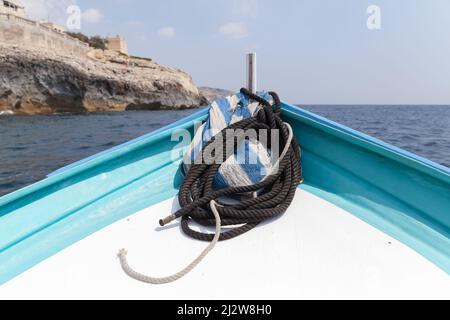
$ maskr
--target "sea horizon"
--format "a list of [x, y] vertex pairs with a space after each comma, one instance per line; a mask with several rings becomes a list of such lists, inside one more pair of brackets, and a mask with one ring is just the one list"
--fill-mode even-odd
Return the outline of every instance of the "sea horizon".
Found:
[[[0, 164], [0, 195], [11, 192], [43, 178], [52, 171], [158, 129], [195, 112], [203, 107], [179, 110], [132, 111], [120, 112], [66, 113], [47, 115], [19, 116], [0, 116], [0, 134], [3, 138], [0, 142]], [[353, 105], [299, 105], [304, 109], [374, 137], [450, 168], [450, 127], [446, 124], [450, 118], [450, 109], [447, 105], [431, 107], [425, 105], [406, 106], [366, 105], [357, 108]]]

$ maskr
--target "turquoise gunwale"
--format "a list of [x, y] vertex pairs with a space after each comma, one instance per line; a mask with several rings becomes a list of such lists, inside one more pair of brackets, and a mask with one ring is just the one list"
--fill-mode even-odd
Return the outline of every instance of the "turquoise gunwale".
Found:
[[[0, 198], [0, 284], [5, 282], [74, 243], [114, 222], [176, 195], [181, 178], [178, 172], [182, 149], [176, 141], [171, 141], [171, 133], [177, 129], [193, 130], [194, 123], [205, 119], [208, 111], [204, 109], [169, 126], [56, 171], [47, 178], [37, 183]], [[283, 104], [283, 118], [291, 124], [302, 148], [305, 183], [301, 188], [331, 202], [411, 247], [450, 274], [450, 170], [444, 167], [351, 129], [289, 104]], [[171, 155], [175, 147], [178, 156], [171, 160]]]

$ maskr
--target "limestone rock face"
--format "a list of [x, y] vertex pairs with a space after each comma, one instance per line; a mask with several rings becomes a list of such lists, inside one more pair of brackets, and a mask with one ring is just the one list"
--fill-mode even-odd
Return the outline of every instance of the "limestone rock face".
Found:
[[199, 87], [199, 90], [202, 95], [207, 99], [209, 103], [211, 103], [217, 99], [219, 98], [223, 98], [234, 94], [235, 92], [228, 90], [214, 88], [208, 87]]
[[4, 114], [44, 114], [64, 112], [88, 112], [195, 108], [206, 104], [207, 100], [200, 94], [190, 75], [178, 69], [162, 66], [149, 59], [130, 57], [111, 51], [92, 50], [86, 58], [67, 56], [46, 52], [42, 52], [4, 45], [0, 45], [0, 112]]

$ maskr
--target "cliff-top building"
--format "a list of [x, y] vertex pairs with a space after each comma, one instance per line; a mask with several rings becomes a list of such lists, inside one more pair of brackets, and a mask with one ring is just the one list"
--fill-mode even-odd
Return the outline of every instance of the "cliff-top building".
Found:
[[25, 9], [21, 1], [19, 0], [0, 0], [0, 13], [7, 14], [12, 14], [16, 16], [22, 17], [26, 17]]
[[[0, 42], [12, 43], [18, 45], [43, 47], [53, 51], [58, 50], [66, 52], [79, 52], [83, 55], [89, 47], [84, 43], [70, 37], [66, 34], [64, 26], [48, 21], [44, 20], [37, 22], [26, 18], [26, 12], [21, 0], [0, 0], [0, 15], [10, 15], [6, 20], [0, 18]], [[106, 37], [106, 49], [119, 52], [128, 56], [128, 47], [126, 39], [118, 35], [116, 37]], [[50, 33], [42, 33], [45, 31], [50, 31]], [[17, 17], [26, 19], [15, 19]], [[26, 20], [21, 22], [20, 20]], [[36, 36], [38, 34], [41, 36]]]
[[128, 55], [128, 48], [126, 40], [122, 37], [118, 35], [115, 37], [107, 37], [106, 39], [107, 44], [106, 42], [107, 49], [115, 51]]
[[64, 26], [60, 25], [50, 22], [43, 20], [45, 21], [40, 21], [39, 24], [50, 29], [59, 33], [65, 33], [65, 29]]

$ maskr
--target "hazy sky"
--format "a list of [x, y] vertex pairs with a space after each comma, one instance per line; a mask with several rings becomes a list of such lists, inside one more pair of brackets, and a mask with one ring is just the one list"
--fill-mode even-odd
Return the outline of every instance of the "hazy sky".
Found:
[[[278, 91], [285, 100], [295, 103], [316, 104], [450, 104], [450, 1], [444, 0], [218, 0], [23, 0], [33, 18], [46, 18], [63, 23], [67, 20], [67, 5], [76, 4], [83, 10], [81, 32], [91, 35], [96, 34], [105, 35], [122, 34], [128, 39], [130, 54], [150, 57], [160, 63], [184, 69], [192, 75], [196, 84], [236, 90], [244, 84], [244, 54], [249, 51], [257, 51], [259, 64], [259, 88]], [[370, 5], [377, 5], [381, 10], [381, 30], [369, 30], [367, 23], [369, 16], [366, 11]]]

